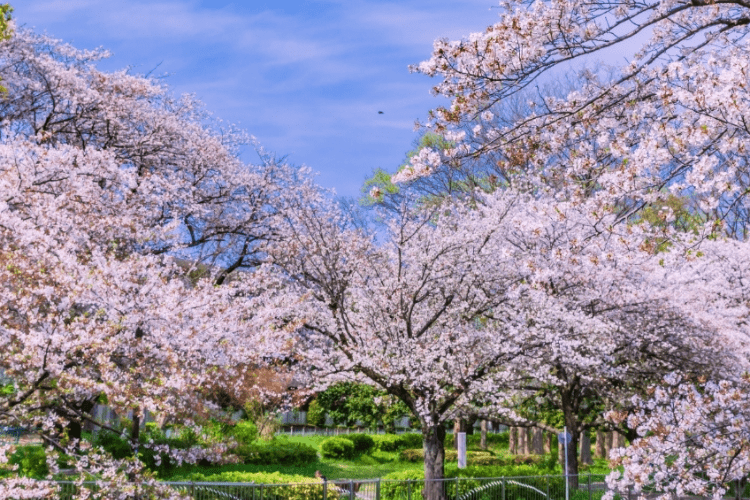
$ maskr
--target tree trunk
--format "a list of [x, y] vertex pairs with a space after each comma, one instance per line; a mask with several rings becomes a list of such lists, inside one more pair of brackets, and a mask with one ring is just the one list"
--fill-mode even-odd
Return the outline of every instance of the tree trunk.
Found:
[[[567, 445], [567, 456], [568, 464], [567, 462], [570, 489], [575, 491], [578, 487], [578, 475], [579, 471], [578, 454], [578, 440], [579, 435], [576, 431], [570, 432], [571, 436], [571, 440]], [[565, 466], [563, 462], [563, 471]]]
[[487, 420], [482, 420], [480, 425], [481, 433], [480, 443], [480, 447], [483, 451], [487, 449], [487, 424], [488, 424]]
[[607, 458], [607, 455], [605, 447], [605, 439], [606, 441], [605, 433], [600, 430], [596, 430], [596, 454], [597, 458]]
[[528, 428], [524, 427], [520, 427], [518, 433], [519, 437], [518, 444], [519, 454], [524, 455], [528, 455]]
[[580, 463], [588, 465], [593, 464], [591, 453], [591, 444], [588, 431], [586, 430], [581, 432], [580, 441]]
[[134, 446], [134, 449], [137, 451], [139, 443], [140, 429], [140, 416], [139, 409], [135, 409], [133, 412], [131, 434], [131, 446]]
[[624, 448], [626, 445], [625, 440], [625, 436], [618, 432], [614, 432], [613, 435], [613, 442], [612, 447], [615, 448]]
[[466, 426], [464, 432], [466, 432], [467, 436], [475, 434], [474, 433], [474, 426], [476, 422], [479, 419], [475, 416], [472, 416], [465, 420]]
[[535, 427], [532, 431], [532, 453], [536, 455], [544, 455], [544, 443], [543, 445], [544, 438], [544, 434], [542, 430]]
[[613, 440], [614, 434], [611, 430], [606, 433], [605, 442], [605, 454], [607, 459], [609, 459], [609, 455], [611, 450], [613, 446]]
[[423, 439], [424, 461], [425, 486], [423, 492], [423, 496], [424, 500], [447, 500], [444, 491], [444, 487], [442, 479], [444, 479], [444, 459], [445, 455], [444, 444], [446, 433], [445, 427], [441, 424], [426, 425], [424, 422], [422, 428]]
[[545, 435], [544, 446], [544, 453], [547, 454], [552, 452], [553, 446], [553, 442], [554, 434], [549, 432], [548, 431]]
[[509, 453], [513, 455], [517, 455], [518, 443], [518, 427], [510, 427], [509, 432]]

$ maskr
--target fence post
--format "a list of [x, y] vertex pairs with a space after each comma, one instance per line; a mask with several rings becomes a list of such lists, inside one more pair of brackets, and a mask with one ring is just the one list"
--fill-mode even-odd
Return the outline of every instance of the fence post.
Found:
[[410, 479], [408, 480], [407, 481], [407, 500], [411, 500], [412, 493], [412, 489], [411, 484], [412, 480]]
[[379, 477], [375, 485], [376, 490], [375, 493], [375, 500], [380, 500], [380, 492], [381, 480]]
[[546, 475], [546, 494], [547, 500], [549, 500], [550, 496], [550, 476], [548, 475]]
[[592, 481], [591, 472], [589, 472], [588, 481], [588, 486], [589, 500], [592, 500]]
[[264, 486], [262, 483], [260, 486], [260, 500], [263, 500], [264, 492]]
[[327, 500], [327, 482], [325, 479], [323, 482], [323, 500]]
[[193, 481], [192, 480], [190, 484], [191, 496], [194, 497], [195, 497], [195, 485]]
[[457, 475], [456, 480], [456, 485], [455, 487], [456, 491], [455, 496], [456, 500], [458, 500], [459, 496], [459, 481], [460, 479]]
[[502, 489], [501, 500], [505, 500], [506, 494], [505, 496], [506, 490], [506, 481], [504, 477], [502, 480]]
[[354, 495], [354, 487], [353, 480], [350, 480], [349, 485], [349, 498], [350, 500], [354, 500], [355, 496]]

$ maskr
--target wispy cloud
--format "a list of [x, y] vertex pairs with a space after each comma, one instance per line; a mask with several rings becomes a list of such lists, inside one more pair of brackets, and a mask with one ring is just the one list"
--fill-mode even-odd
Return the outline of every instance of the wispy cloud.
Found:
[[100, 46], [113, 50], [115, 57], [105, 64], [106, 69], [134, 65], [138, 71], [148, 71], [161, 62], [160, 70], [173, 75], [167, 80], [179, 92], [195, 92], [217, 115], [244, 126], [270, 149], [291, 154], [292, 160], [322, 171], [321, 182], [339, 185], [339, 191], [355, 193], [364, 175], [374, 167], [396, 167], [412, 144], [414, 120], [424, 117], [428, 109], [439, 103], [429, 95], [430, 82], [423, 77], [408, 74], [407, 66], [429, 57], [433, 39], [442, 36], [457, 37], [482, 29], [493, 22], [496, 16], [488, 10], [493, 0], [399, 0], [278, 0], [274, 3], [183, 0], [148, 1], [144, 0], [14, 0], [18, 22], [27, 24], [85, 48]]

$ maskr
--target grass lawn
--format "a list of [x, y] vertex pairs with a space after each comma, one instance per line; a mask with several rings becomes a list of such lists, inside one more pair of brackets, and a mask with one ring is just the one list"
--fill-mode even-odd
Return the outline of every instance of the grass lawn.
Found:
[[[170, 476], [166, 476], [160, 479], [167, 480], [197, 472], [207, 475], [233, 471], [248, 472], [279, 472], [285, 474], [296, 474], [314, 478], [315, 471], [320, 470], [322, 474], [331, 480], [356, 479], [370, 479], [382, 477], [393, 472], [409, 470], [423, 471], [423, 464], [419, 462], [399, 461], [399, 452], [391, 452], [375, 451], [370, 454], [360, 456], [352, 460], [320, 458], [318, 462], [299, 467], [283, 465], [265, 465], [235, 464], [220, 466], [209, 466], [187, 465], [176, 469]], [[289, 442], [306, 444], [315, 448], [320, 452], [320, 444], [331, 436], [302, 435], [285, 437]], [[595, 459], [595, 463], [591, 466], [581, 468], [580, 474], [607, 474], [610, 470], [605, 459]], [[508, 455], [507, 446], [491, 445], [489, 449], [496, 455]], [[467, 449], [472, 450], [479, 450], [478, 444], [470, 443]], [[555, 474], [563, 474], [561, 465], [557, 464]]]

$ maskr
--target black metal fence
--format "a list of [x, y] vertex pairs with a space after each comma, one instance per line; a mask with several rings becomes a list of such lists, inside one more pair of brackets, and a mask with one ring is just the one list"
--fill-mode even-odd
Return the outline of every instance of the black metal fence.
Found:
[[[167, 482], [161, 483], [197, 500], [420, 500], [425, 486], [425, 480], [386, 480], [374, 479], [287, 484], [224, 483], [216, 482]], [[484, 478], [463, 477], [438, 480], [443, 496], [450, 500], [566, 500], [565, 476], [528, 476], [522, 477]], [[606, 491], [605, 476], [588, 474], [570, 478], [567, 500], [599, 500]], [[71, 481], [61, 481], [58, 496], [61, 500], [71, 500], [80, 487]], [[96, 482], [86, 482], [81, 486], [95, 492], [98, 488]], [[577, 488], [572, 487], [577, 482]]]

